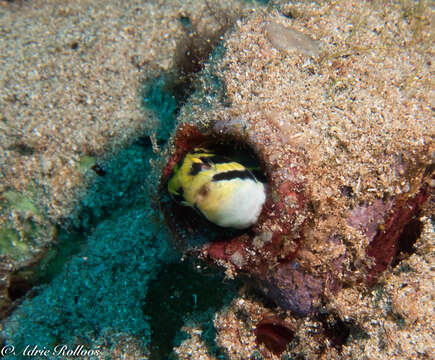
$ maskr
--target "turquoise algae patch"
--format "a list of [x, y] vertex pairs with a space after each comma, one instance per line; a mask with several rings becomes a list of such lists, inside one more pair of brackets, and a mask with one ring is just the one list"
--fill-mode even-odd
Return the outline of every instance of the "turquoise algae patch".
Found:
[[176, 86], [173, 76], [164, 74], [153, 79], [146, 81], [141, 92], [142, 106], [153, 111], [159, 120], [159, 127], [157, 131], [157, 139], [160, 141], [164, 141], [168, 139], [175, 125], [176, 112], [179, 107], [177, 99]]
[[[14, 346], [18, 355], [27, 345], [32, 344], [52, 349], [59, 344], [77, 345], [94, 344], [103, 338], [108, 339], [120, 333], [126, 333], [142, 340], [145, 346], [150, 340], [150, 329], [146, 318], [143, 314], [142, 308], [148, 289], [147, 283], [164, 260], [167, 253], [167, 241], [161, 233], [151, 222], [151, 211], [142, 207], [125, 210], [113, 217], [100, 223], [93, 234], [89, 238], [85, 249], [68, 263], [60, 274], [49, 285], [38, 288], [39, 294], [32, 299], [27, 299], [12, 315], [5, 324], [5, 335], [6, 343]], [[14, 359], [20, 356], [8, 357]]]

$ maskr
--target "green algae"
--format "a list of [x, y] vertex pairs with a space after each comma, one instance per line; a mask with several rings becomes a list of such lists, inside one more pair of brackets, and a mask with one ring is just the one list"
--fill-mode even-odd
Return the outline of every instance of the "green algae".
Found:
[[96, 165], [96, 158], [91, 156], [85, 155], [84, 155], [80, 157], [79, 164], [79, 168], [80, 172], [84, 174], [94, 166]]
[[19, 263], [20, 262], [26, 260], [31, 256], [33, 247], [39, 242], [42, 237], [46, 236], [55, 237], [54, 227], [40, 224], [31, 218], [24, 219], [20, 225], [20, 229], [19, 231], [12, 222], [8, 221], [0, 228], [0, 255], [7, 255], [13, 260]]
[[42, 221], [42, 216], [43, 212], [38, 205], [38, 197], [40, 194], [40, 190], [36, 184], [32, 182], [25, 191], [21, 192], [11, 189], [2, 193], [2, 200], [0, 211], [4, 214], [14, 214], [14, 220], [10, 219], [0, 226], [0, 254], [9, 256], [13, 260], [18, 263], [31, 259], [38, 244], [45, 242], [47, 238], [53, 236], [53, 226], [47, 221]]
[[3, 197], [7, 199], [11, 208], [20, 213], [25, 215], [29, 213], [33, 215], [39, 215], [38, 208], [34, 204], [30, 198], [19, 192], [10, 190], [3, 193]]
[[20, 235], [18, 231], [10, 227], [5, 226], [0, 229], [0, 255], [8, 255], [12, 259], [17, 261], [26, 256], [30, 254], [30, 249], [26, 243], [20, 239]]

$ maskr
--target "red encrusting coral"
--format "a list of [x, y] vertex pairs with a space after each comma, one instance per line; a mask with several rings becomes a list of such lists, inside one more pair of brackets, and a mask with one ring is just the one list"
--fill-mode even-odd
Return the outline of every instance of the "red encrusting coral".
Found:
[[367, 255], [375, 258], [375, 265], [369, 271], [367, 281], [369, 285], [373, 285], [376, 281], [379, 275], [393, 262], [394, 258], [398, 255], [399, 247], [398, 241], [404, 229], [408, 224], [419, 216], [423, 205], [429, 197], [431, 192], [429, 185], [425, 182], [415, 196], [404, 201], [397, 201], [392, 210], [390, 215], [369, 245], [366, 250]]
[[293, 339], [295, 333], [293, 328], [287, 323], [281, 319], [276, 316], [271, 315], [263, 318], [256, 327], [255, 332], [257, 344], [263, 343], [272, 353], [279, 355], [286, 350], [287, 346]]
[[[249, 246], [248, 240], [250, 239], [243, 235], [238, 237], [231, 239], [224, 240], [210, 243], [206, 248], [206, 252], [208, 257], [216, 261], [218, 260], [231, 261], [231, 256], [237, 253], [244, 258], [246, 258], [246, 251]], [[204, 251], [204, 249], [201, 250]]]

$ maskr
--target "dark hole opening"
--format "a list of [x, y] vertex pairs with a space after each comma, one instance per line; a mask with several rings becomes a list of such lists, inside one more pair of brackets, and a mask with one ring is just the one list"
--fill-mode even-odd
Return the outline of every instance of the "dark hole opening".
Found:
[[33, 155], [35, 151], [35, 149], [34, 148], [22, 142], [20, 142], [11, 146], [10, 149], [13, 150], [17, 151], [20, 155], [27, 156]]
[[332, 322], [328, 322], [324, 324], [325, 328], [325, 332], [326, 336], [330, 339], [335, 347], [340, 348], [345, 344], [350, 334], [350, 326], [344, 322], [340, 319], [336, 319]]
[[[211, 241], [221, 241], [239, 236], [249, 231], [249, 229], [244, 229], [240, 230], [229, 228], [224, 228], [214, 224], [209, 221], [197, 210], [188, 206], [184, 206], [171, 197], [167, 188], [167, 183], [171, 176], [162, 180], [160, 199], [161, 205], [167, 224], [171, 230], [181, 242], [181, 246], [184, 250], [196, 247]], [[232, 138], [216, 137], [211, 136], [196, 146], [208, 150], [214, 154], [224, 157], [241, 164], [251, 171], [258, 180], [267, 184], [267, 178], [262, 168], [262, 164], [253, 149], [245, 143], [236, 140]]]
[[19, 279], [11, 281], [11, 282], [10, 288], [9, 286], [8, 291], [9, 298], [13, 301], [22, 297], [32, 288], [34, 284], [30, 281], [26, 281], [25, 279]]
[[352, 329], [354, 326], [352, 322], [344, 321], [334, 314], [323, 313], [319, 313], [316, 317], [323, 325], [325, 336], [329, 338], [333, 346], [339, 350], [345, 345], [349, 337], [353, 331]]

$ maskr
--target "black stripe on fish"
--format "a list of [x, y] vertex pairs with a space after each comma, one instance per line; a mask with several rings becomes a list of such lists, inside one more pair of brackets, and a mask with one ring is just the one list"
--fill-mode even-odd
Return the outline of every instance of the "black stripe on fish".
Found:
[[203, 164], [201, 163], [195, 163], [197, 162], [193, 163], [189, 171], [189, 175], [195, 176], [196, 175], [202, 170]]
[[252, 173], [248, 170], [231, 170], [233, 171], [229, 171], [216, 174], [213, 176], [212, 181], [219, 181], [230, 180], [239, 178], [240, 179], [251, 179], [255, 181], [256, 181], [256, 179]]
[[215, 164], [219, 164], [231, 162], [232, 161], [223, 156], [217, 155], [213, 155], [211, 156], [205, 157], [200, 157], [200, 160], [204, 162], [205, 164], [210, 165]]

